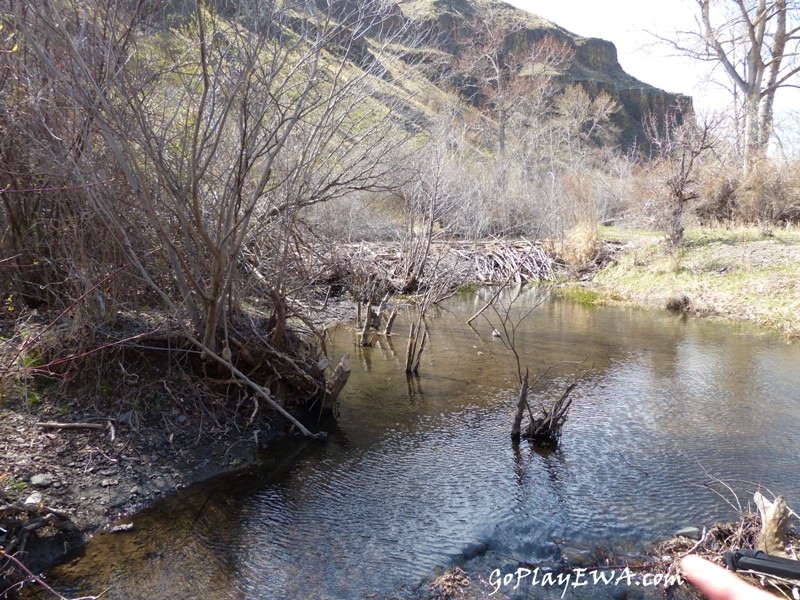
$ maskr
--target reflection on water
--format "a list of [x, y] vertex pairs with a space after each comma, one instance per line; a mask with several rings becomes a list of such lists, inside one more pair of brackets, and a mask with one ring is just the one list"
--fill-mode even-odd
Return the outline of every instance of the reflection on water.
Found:
[[[588, 309], [563, 301], [550, 301], [533, 313], [515, 333], [524, 364], [536, 372], [558, 361], [588, 358], [595, 367], [574, 393], [574, 407], [557, 450], [538, 454], [525, 444], [515, 449], [509, 438], [516, 380], [512, 356], [490, 333], [493, 325], [483, 320], [474, 332], [463, 323], [481, 304], [471, 296], [452, 299], [430, 322], [431, 339], [417, 379], [403, 374], [406, 328], [398, 322], [393, 340], [378, 340], [372, 349], [353, 348], [351, 331], [342, 326], [333, 338], [332, 359], [351, 351], [355, 368], [342, 398], [341, 417], [326, 444], [289, 439], [271, 450], [263, 466], [237, 476], [218, 479], [185, 491], [137, 518], [132, 532], [97, 536], [80, 559], [51, 573], [51, 580], [77, 594], [109, 589], [105, 598], [307, 598], [410, 597], [423, 579], [481, 541], [489, 546], [483, 565], [503, 554], [534, 562], [552, 554], [554, 537], [589, 546], [603, 543], [625, 552], [687, 525], [704, 524], [729, 515], [718, 497], [697, 485], [707, 480], [704, 469], [720, 478], [756, 481], [790, 497], [798, 497], [800, 443], [794, 434], [800, 413], [800, 350], [772, 336], [711, 323], [678, 320], [665, 314], [614, 309]], [[561, 372], [554, 383], [562, 386], [571, 374]]]

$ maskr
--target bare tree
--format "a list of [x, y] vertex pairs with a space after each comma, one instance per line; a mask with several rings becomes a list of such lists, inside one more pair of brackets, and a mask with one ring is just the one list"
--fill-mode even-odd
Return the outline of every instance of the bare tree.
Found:
[[[86, 154], [88, 118], [81, 112], [74, 111], [64, 99], [58, 85], [26, 46], [20, 25], [28, 19], [28, 12], [22, 3], [5, 3], [0, 10], [0, 169], [0, 253], [3, 257], [0, 272], [5, 290], [20, 307], [67, 306], [101, 279], [109, 265], [113, 268], [126, 261], [98, 216], [88, 207], [85, 198], [86, 188], [74, 180], [69, 161]], [[106, 292], [118, 285], [120, 277], [101, 290], [97, 288], [81, 306], [83, 312], [105, 318], [115, 310]], [[97, 178], [113, 188], [112, 176], [98, 165]]]
[[[1, 86], [14, 79], [5, 77], [7, 63], [26, 61], [38, 79], [21, 88], [19, 107], [45, 106], [27, 119], [34, 124], [49, 107], [61, 111], [41, 121], [44, 137], [59, 169], [60, 186], [78, 189], [82, 213], [69, 216], [76, 230], [107, 232], [100, 244], [80, 246], [99, 256], [110, 245], [116, 252], [99, 260], [80, 261], [99, 268], [85, 277], [88, 290], [110, 269], [124, 265], [137, 274], [138, 293], [155, 297], [176, 318], [184, 336], [231, 377], [252, 390], [254, 403], [265, 400], [306, 434], [311, 434], [272, 396], [268, 384], [295, 392], [304, 399], [330, 405], [340, 385], [326, 386], [317, 346], [290, 339], [286, 319], [293, 314], [290, 298], [299, 287], [293, 279], [302, 268], [302, 219], [305, 208], [338, 199], [350, 192], [383, 188], [386, 174], [404, 161], [398, 151], [410, 134], [394, 110], [390, 88], [402, 83], [411, 65], [400, 56], [413, 42], [382, 1], [366, 0], [333, 7], [304, 1], [243, 0], [220, 9], [216, 3], [197, 0], [170, 2], [98, 0], [25, 0], [11, 4], [0, 16], [14, 34], [15, 47], [2, 55]], [[240, 287], [254, 280], [272, 308], [270, 335], [261, 335], [254, 323], [245, 336], [235, 329]], [[0, 153], [6, 159], [9, 138], [1, 136]], [[50, 95], [49, 104], [36, 100]]]
[[[171, 30], [161, 45], [142, 41], [142, 34], [157, 31], [160, 22], [145, 15], [142, 1], [129, 6], [109, 0], [28, 2], [30, 18], [23, 31], [26, 43], [79, 110], [94, 121], [101, 138], [110, 149], [135, 199], [136, 212], [97, 186], [91, 198], [145, 278], [171, 306], [173, 298], [145, 267], [132, 239], [139, 225], [132, 220], [137, 214], [146, 221], [171, 268], [180, 313], [186, 315], [203, 346], [216, 353], [223, 345], [219, 337], [233, 298], [242, 246], [252, 237], [254, 222], [262, 228], [305, 206], [337, 198], [348, 190], [373, 186], [385, 170], [389, 141], [385, 107], [377, 108], [368, 100], [373, 82], [387, 70], [386, 36], [377, 35], [387, 15], [378, 2], [357, 3], [337, 19], [310, 3], [238, 2], [237, 15], [224, 17], [202, 2], [188, 2], [181, 31]], [[96, 183], [90, 164], [74, 162], [75, 175], [88, 185]], [[351, 59], [358, 55], [362, 69], [353, 69]], [[283, 297], [278, 280], [274, 299]]]
[[695, 0], [697, 5], [697, 30], [681, 33], [676, 40], [665, 40], [681, 52], [698, 59], [717, 63], [730, 81], [743, 108], [744, 124], [743, 158], [745, 170], [749, 170], [759, 156], [765, 152], [773, 132], [774, 104], [777, 91], [785, 87], [796, 87], [795, 80], [800, 68], [800, 6], [797, 2], [785, 0]]
[[619, 131], [612, 121], [612, 117], [619, 109], [618, 105], [607, 93], [602, 92], [593, 97], [580, 85], [572, 85], [565, 88], [563, 92], [554, 99], [555, 110], [557, 117], [554, 121], [554, 128], [559, 134], [567, 159], [584, 167], [588, 166], [586, 158], [591, 155], [601, 156], [596, 150], [602, 147], [613, 147]]
[[667, 223], [667, 239], [670, 251], [674, 252], [679, 246], [684, 235], [683, 216], [687, 205], [700, 196], [698, 185], [698, 169], [703, 159], [714, 146], [714, 123], [706, 120], [699, 124], [692, 120], [684, 120], [679, 124], [678, 111], [666, 115], [664, 124], [658, 124], [652, 114], [646, 124], [646, 131], [653, 147], [657, 151], [656, 168], [662, 172], [663, 182], [668, 192], [670, 212]]
[[[587, 371], [581, 372], [570, 382], [556, 399], [549, 404], [540, 398], [535, 412], [531, 407], [529, 399], [530, 393], [553, 369], [563, 365], [580, 365], [585, 363], [586, 359], [580, 362], [564, 361], [552, 365], [535, 377], [534, 381], [530, 382], [529, 367], [523, 365], [517, 338], [518, 329], [527, 318], [551, 297], [553, 286], [540, 286], [532, 290], [533, 294], [530, 304], [522, 308], [514, 306], [523, 294], [522, 286], [503, 286], [486, 303], [483, 309], [472, 318], [482, 315], [493, 327], [492, 334], [514, 356], [517, 379], [519, 387], [511, 431], [512, 440], [518, 441], [521, 437], [534, 441], [557, 442], [567, 418], [572, 402], [570, 395]], [[522, 423], [526, 411], [529, 416], [529, 423], [523, 432]]]
[[533, 41], [527, 39], [527, 32], [523, 23], [507, 11], [507, 7], [498, 4], [488, 7], [482, 18], [472, 22], [469, 29], [475, 33], [463, 46], [458, 68], [464, 79], [461, 92], [467, 94], [470, 101], [488, 113], [492, 118], [496, 143], [497, 160], [501, 186], [504, 182], [507, 129], [510, 119], [519, 106], [548, 100], [557, 88], [554, 81], [569, 68], [574, 58], [574, 48], [550, 35]]
[[456, 165], [456, 160], [447, 143], [441, 143], [434, 139], [420, 149], [412, 160], [414, 166], [415, 176], [397, 191], [401, 199], [404, 219], [403, 246], [403, 275], [402, 293], [415, 293], [422, 283], [429, 260], [432, 244], [446, 233], [446, 228], [454, 215], [457, 199], [456, 182], [459, 172]]

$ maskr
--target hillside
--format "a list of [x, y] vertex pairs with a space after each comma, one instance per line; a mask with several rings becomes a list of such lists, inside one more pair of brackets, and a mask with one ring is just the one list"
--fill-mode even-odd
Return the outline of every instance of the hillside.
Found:
[[[642, 141], [642, 119], [650, 112], [660, 115], [679, 105], [685, 111], [691, 111], [691, 97], [665, 92], [626, 73], [619, 64], [616, 47], [613, 43], [602, 39], [581, 37], [551, 22], [502, 2], [477, 0], [399, 0], [397, 7], [414, 31], [426, 30], [431, 32], [430, 45], [437, 55], [443, 53], [448, 56], [451, 65], [456, 62], [463, 51], [465, 42], [476, 37], [475, 23], [479, 21], [490, 22], [497, 13], [507, 29], [503, 41], [506, 51], [525, 52], [544, 37], [554, 37], [574, 50], [574, 60], [561, 78], [563, 85], [580, 83], [591, 95], [607, 92], [621, 107], [614, 119], [621, 132], [620, 141], [625, 148], [637, 140]], [[441, 80], [433, 79], [434, 85]]]

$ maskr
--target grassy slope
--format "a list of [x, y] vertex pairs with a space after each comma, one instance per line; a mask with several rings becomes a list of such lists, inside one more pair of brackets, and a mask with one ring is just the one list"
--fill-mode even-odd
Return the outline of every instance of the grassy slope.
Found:
[[627, 303], [664, 308], [669, 299], [685, 294], [691, 300], [694, 314], [754, 322], [795, 337], [800, 337], [800, 230], [777, 230], [770, 236], [757, 229], [687, 229], [684, 246], [674, 258], [667, 255], [661, 236], [655, 233], [633, 232], [612, 228], [603, 228], [600, 233], [603, 238], [627, 241], [626, 249], [615, 262], [598, 273], [589, 287], [598, 294], [594, 300], [599, 303]]

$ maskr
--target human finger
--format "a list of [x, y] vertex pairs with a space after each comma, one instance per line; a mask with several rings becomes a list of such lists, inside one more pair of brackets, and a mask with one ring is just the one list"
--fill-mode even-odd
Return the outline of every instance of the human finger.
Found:
[[711, 600], [775, 600], [775, 596], [749, 584], [733, 573], [709, 561], [694, 555], [690, 555], [683, 558], [680, 564], [681, 570], [688, 580], [692, 583]]

